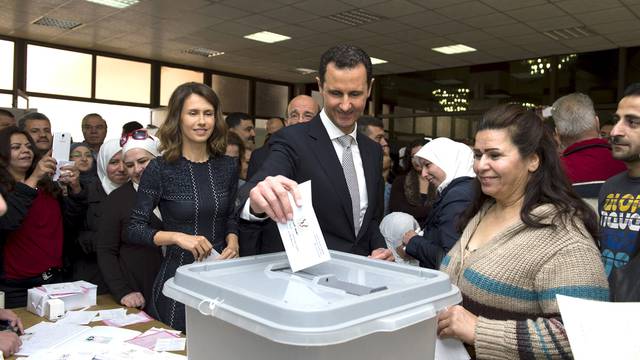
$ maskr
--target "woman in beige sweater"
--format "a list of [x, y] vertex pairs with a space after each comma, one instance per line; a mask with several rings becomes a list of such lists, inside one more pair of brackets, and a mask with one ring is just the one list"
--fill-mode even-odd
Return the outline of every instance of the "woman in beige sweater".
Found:
[[532, 111], [527, 111], [518, 105], [505, 105], [490, 110], [480, 123], [474, 148], [474, 170], [477, 176], [476, 198], [462, 220], [466, 226], [460, 240], [442, 261], [441, 269], [449, 274], [463, 294], [463, 305], [452, 307], [440, 314], [438, 321], [438, 336], [458, 338], [472, 347], [478, 359], [557, 358], [572, 358], [571, 350], [559, 313], [556, 294], [599, 300], [608, 300], [608, 285], [594, 238], [597, 233], [596, 215], [573, 191], [563, 172], [550, 134], [544, 127], [541, 119]]

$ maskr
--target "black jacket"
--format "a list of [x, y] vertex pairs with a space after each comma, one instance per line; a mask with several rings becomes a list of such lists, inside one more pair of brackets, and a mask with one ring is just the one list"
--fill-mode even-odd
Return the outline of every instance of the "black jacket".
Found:
[[473, 177], [460, 177], [452, 181], [444, 190], [434, 204], [431, 212], [425, 223], [421, 225], [424, 230], [423, 236], [415, 236], [411, 238], [405, 249], [406, 253], [417, 259], [420, 263], [420, 266], [438, 270], [441, 260], [459, 239], [461, 234], [458, 230], [458, 225], [459, 217], [470, 204], [473, 199], [474, 194]]

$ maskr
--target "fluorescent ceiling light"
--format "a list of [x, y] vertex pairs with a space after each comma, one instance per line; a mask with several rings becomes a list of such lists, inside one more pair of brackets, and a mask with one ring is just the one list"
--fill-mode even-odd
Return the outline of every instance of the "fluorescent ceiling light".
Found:
[[306, 68], [296, 68], [295, 71], [303, 75], [307, 75], [312, 74], [317, 72], [317, 70], [310, 69]]
[[373, 57], [369, 58], [371, 59], [372, 65], [383, 64], [388, 62], [385, 60]]
[[138, 0], [87, 0], [87, 1], [95, 3], [112, 7], [120, 9], [125, 8], [138, 3], [140, 1]]
[[454, 54], [477, 51], [475, 50], [477, 49], [461, 44], [455, 44], [457, 45], [446, 46], [434, 48], [432, 48], [432, 50], [445, 54]]
[[244, 36], [244, 38], [267, 43], [274, 43], [290, 39], [292, 38], [290, 37], [266, 31], [263, 31], [252, 34]]

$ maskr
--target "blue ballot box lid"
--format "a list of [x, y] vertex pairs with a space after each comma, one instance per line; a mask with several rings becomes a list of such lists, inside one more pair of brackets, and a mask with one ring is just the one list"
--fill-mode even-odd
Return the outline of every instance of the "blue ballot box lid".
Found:
[[461, 302], [460, 292], [450, 281], [448, 275], [438, 271], [387, 262], [331, 250], [331, 260], [296, 273], [290, 270], [285, 252], [230, 260], [205, 263], [195, 263], [178, 268], [175, 277], [166, 282], [163, 289], [165, 295], [199, 311], [204, 316], [213, 316], [274, 341], [290, 345], [315, 346], [341, 343], [376, 332], [391, 332], [433, 318], [441, 308]]

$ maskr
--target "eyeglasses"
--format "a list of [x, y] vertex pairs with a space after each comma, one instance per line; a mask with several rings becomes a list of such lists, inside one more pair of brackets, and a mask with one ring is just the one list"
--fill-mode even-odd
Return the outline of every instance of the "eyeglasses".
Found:
[[153, 138], [152, 136], [148, 134], [147, 129], [138, 129], [127, 133], [123, 133], [120, 140], [120, 146], [123, 147], [127, 142], [129, 138], [133, 138], [135, 140], [144, 140], [148, 138], [154, 139]]

